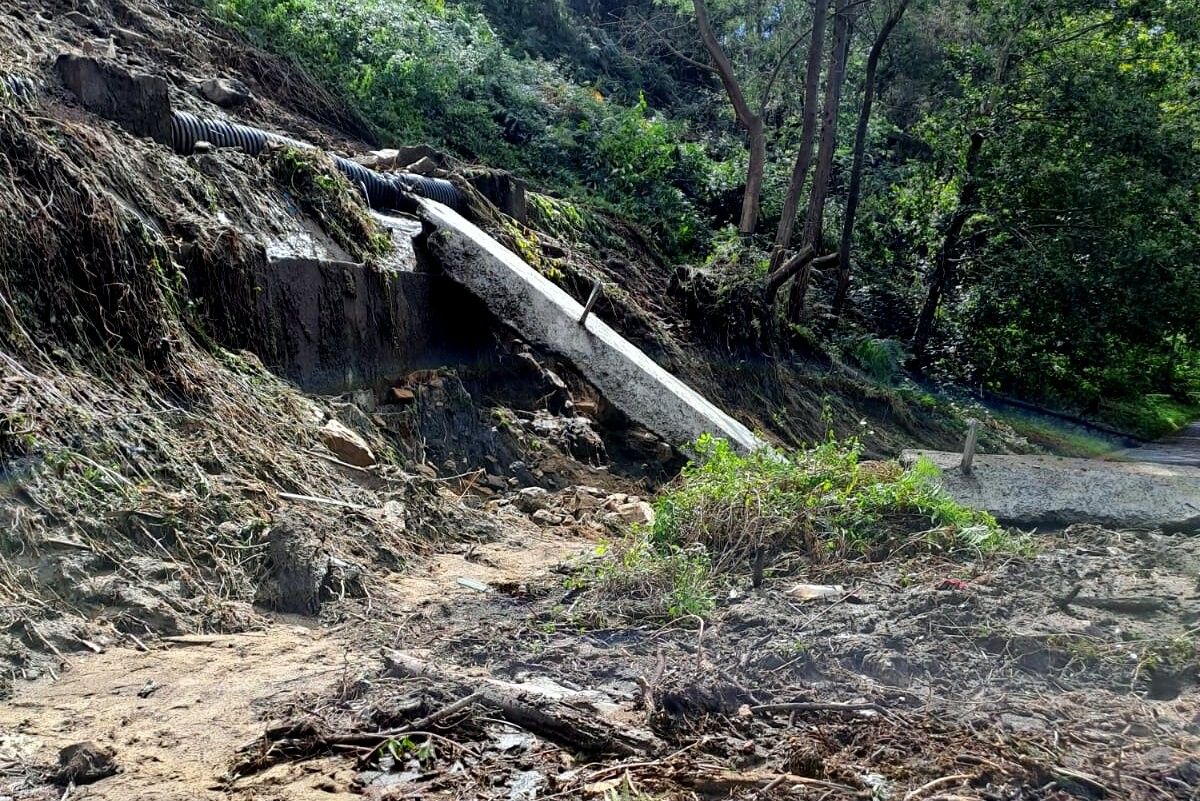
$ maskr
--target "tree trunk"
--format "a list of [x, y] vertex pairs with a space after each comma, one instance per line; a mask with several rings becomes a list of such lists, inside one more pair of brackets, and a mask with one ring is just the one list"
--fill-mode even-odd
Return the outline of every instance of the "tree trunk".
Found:
[[[821, 246], [824, 208], [832, 169], [832, 162], [837, 140], [838, 115], [851, 35], [850, 0], [838, 0], [834, 25], [834, 36], [827, 79], [820, 140], [806, 218], [803, 242], [818, 251]], [[811, 265], [801, 271], [793, 284], [789, 299], [789, 319], [799, 322], [803, 315], [803, 308], [811, 274]]]
[[864, 95], [856, 128], [851, 175], [841, 238], [838, 253], [838, 281], [832, 311], [835, 318], [840, 316], [847, 297], [851, 273], [851, 250], [853, 233], [860, 195], [866, 143], [875, 92], [875, 82], [878, 64], [888, 38], [903, 16], [910, 0], [900, 0], [899, 4], [885, 22], [872, 45], [867, 62], [864, 83]]
[[747, 128], [749, 139], [749, 163], [745, 190], [738, 230], [745, 235], [751, 234], [756, 230], [760, 206], [760, 200], [766, 157], [766, 140], [762, 116], [755, 116]]
[[759, 209], [759, 196], [761, 191], [766, 152], [765, 136], [762, 116], [752, 110], [737, 79], [731, 62], [725, 53], [712, 27], [705, 0], [692, 0], [702, 42], [713, 62], [719, 78], [734, 109], [738, 122], [747, 132], [749, 139], [749, 165], [738, 230], [744, 234], [753, 233], [757, 225]]
[[792, 238], [801, 193], [810, 167], [816, 127], [817, 105], [821, 68], [821, 58], [824, 42], [829, 0], [815, 0], [813, 27], [805, 74], [805, 92], [802, 119], [801, 142], [793, 168], [774, 245], [771, 263], [771, 271], [777, 270], [783, 262]]
[[954, 268], [960, 256], [960, 244], [963, 227], [974, 210], [979, 194], [979, 186], [976, 174], [981, 151], [985, 138], [983, 131], [976, 131], [972, 133], [966, 157], [966, 167], [964, 179], [959, 195], [957, 208], [947, 228], [945, 236], [936, 256], [925, 301], [919, 315], [911, 345], [913, 356], [912, 362], [915, 369], [922, 370], [928, 365], [927, 350], [936, 314], [942, 298], [953, 277]]

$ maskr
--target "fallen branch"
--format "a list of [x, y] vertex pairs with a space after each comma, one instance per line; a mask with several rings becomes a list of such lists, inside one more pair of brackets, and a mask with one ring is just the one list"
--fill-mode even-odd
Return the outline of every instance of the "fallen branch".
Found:
[[727, 770], [705, 772], [701, 769], [682, 774], [677, 774], [674, 778], [682, 783], [686, 784], [703, 793], [729, 795], [734, 796], [739, 789], [751, 787], [762, 789], [788, 783], [794, 787], [807, 786], [857, 795], [866, 795], [865, 791], [848, 785], [786, 773], [750, 772], [742, 772]]
[[343, 508], [358, 510], [366, 510], [368, 507], [358, 504], [332, 499], [314, 496], [283, 492], [279, 492], [278, 496], [283, 499], [287, 500], [333, 506]]
[[482, 694], [477, 692], [464, 697], [411, 724], [396, 729], [372, 732], [358, 732], [332, 735], [321, 738], [325, 745], [373, 745], [377, 748], [388, 740], [404, 736], [410, 736], [455, 713], [464, 709], [481, 700]]
[[874, 703], [843, 703], [821, 702], [797, 702], [757, 705], [750, 708], [752, 713], [796, 712], [811, 711], [839, 711], [843, 712], [866, 711], [872, 711], [882, 714], [887, 714], [888, 710]]
[[946, 785], [972, 778], [971, 774], [953, 774], [935, 779], [907, 793], [904, 797], [904, 801], [913, 801], [928, 792]]
[[530, 684], [515, 684], [487, 677], [464, 676], [451, 668], [416, 658], [398, 651], [384, 651], [385, 675], [404, 678], [423, 677], [451, 687], [459, 694], [477, 694], [479, 703], [496, 711], [501, 718], [559, 746], [577, 752], [593, 754], [615, 753], [630, 756], [656, 750], [660, 744], [651, 733], [606, 720], [584, 694], [563, 690], [560, 694], [548, 688]]

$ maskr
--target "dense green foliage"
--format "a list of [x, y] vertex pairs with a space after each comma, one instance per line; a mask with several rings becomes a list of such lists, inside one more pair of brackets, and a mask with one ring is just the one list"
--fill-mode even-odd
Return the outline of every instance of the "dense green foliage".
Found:
[[267, 45], [291, 55], [319, 80], [339, 90], [367, 117], [387, 144], [429, 142], [447, 147], [462, 157], [517, 171], [551, 187], [617, 209], [660, 236], [668, 251], [678, 253], [700, 246], [708, 236], [695, 211], [695, 203], [708, 194], [715, 170], [701, 147], [686, 141], [685, 126], [651, 113], [643, 100], [625, 104], [608, 100], [594, 87], [573, 83], [552, 63], [513, 56], [480, 14], [431, 0], [218, 0], [221, 11]]
[[757, 583], [766, 571], [785, 570], [796, 554], [817, 563], [833, 559], [877, 559], [892, 555], [928, 551], [988, 553], [1021, 547], [1021, 542], [1004, 532], [989, 515], [959, 505], [938, 488], [936, 467], [922, 460], [906, 471], [895, 462], [861, 462], [857, 442], [829, 440], [814, 447], [786, 455], [763, 451], [744, 456], [735, 453], [726, 441], [705, 436], [695, 444], [697, 458], [655, 503], [655, 521], [651, 527], [636, 527], [626, 539], [602, 548], [598, 562], [590, 567], [590, 580], [616, 596], [640, 592], [663, 602], [666, 615], [702, 614], [710, 608], [717, 583], [753, 573]]
[[[1118, 404], [1159, 392], [1195, 406], [1200, 400], [1200, 194], [1200, 119], [1195, 78], [1200, 65], [1200, 11], [1169, 3], [1115, 3], [1113, 8], [1073, 12], [1065, 2], [1039, 18], [1018, 9], [1019, 19], [988, 19], [997, 28], [976, 33], [996, 41], [1013, 36], [1011, 62], [999, 77], [995, 49], [977, 41], [947, 53], [957, 95], [913, 127], [934, 149], [933, 159], [909, 163], [884, 197], [895, 200], [874, 210], [884, 241], [908, 243], [910, 250], [892, 257], [911, 272], [922, 253], [921, 241], [938, 238], [939, 203], [953, 202], [971, 129], [986, 131], [978, 175], [981, 195], [966, 224], [967, 243], [959, 268], [960, 289], [942, 309], [943, 335], [937, 355], [946, 374], [1012, 393], [1049, 399], [1122, 418]], [[1146, 401], [1144, 413], [1159, 421], [1154, 402]], [[898, 273], [878, 278], [895, 285]]]
[[[1142, 433], [1157, 433], [1200, 410], [1200, 7], [1184, 0], [1052, 0], [1034, 5], [1022, 0], [915, 0], [883, 51], [867, 138], [861, 201], [852, 238], [850, 312], [835, 320], [827, 314], [837, 270], [817, 271], [798, 336], [810, 348], [813, 334], [838, 342], [869, 374], [891, 381], [910, 346], [943, 249], [949, 270], [920, 363], [935, 376], [1099, 415]], [[230, 19], [266, 45], [291, 56], [358, 107], [388, 143], [430, 141], [476, 161], [515, 170], [541, 188], [583, 206], [614, 211], [651, 232], [665, 254], [728, 276], [738, 291], [715, 294], [741, 309], [736, 294], [761, 282], [800, 135], [807, 31], [812, 29], [812, 2], [708, 0], [713, 29], [768, 136], [759, 232], [750, 237], [731, 236], [746, 170], [745, 135], [700, 43], [691, 0], [210, 0]], [[834, 251], [846, 202], [853, 126], [864, 92], [864, 66], [873, 38], [899, 0], [852, 3], [853, 32], [819, 252]]]

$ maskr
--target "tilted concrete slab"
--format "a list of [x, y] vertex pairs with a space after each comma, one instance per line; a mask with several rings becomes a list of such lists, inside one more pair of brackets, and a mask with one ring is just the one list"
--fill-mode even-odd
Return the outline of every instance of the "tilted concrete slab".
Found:
[[1079, 521], [1121, 528], [1160, 528], [1176, 531], [1200, 530], [1200, 468], [1144, 462], [1119, 462], [1037, 455], [976, 455], [971, 475], [964, 475], [960, 470], [961, 454], [930, 451], [906, 451], [901, 458], [907, 465], [926, 455], [942, 470], [941, 483], [950, 495], [965, 505], [989, 511], [1004, 523], [1028, 526], [1061, 526]]
[[447, 274], [482, 300], [500, 321], [531, 343], [566, 359], [625, 415], [680, 447], [707, 433], [724, 438], [742, 452], [765, 446], [752, 432], [659, 365], [592, 313], [581, 326], [582, 305], [483, 231], [452, 210], [436, 202], [420, 199], [420, 216], [437, 230], [429, 236], [428, 247], [440, 260]]

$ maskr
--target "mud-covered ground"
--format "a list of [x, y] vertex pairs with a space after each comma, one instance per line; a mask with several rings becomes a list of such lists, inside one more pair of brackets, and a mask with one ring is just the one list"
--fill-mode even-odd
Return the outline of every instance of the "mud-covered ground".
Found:
[[[353, 155], [370, 147], [371, 130], [307, 77], [182, 0], [14, 0], [0, 5], [0, 71], [34, 88], [0, 100], [0, 698], [0, 799], [606, 798], [1196, 798], [1200, 777], [1196, 638], [1200, 637], [1200, 546], [1195, 538], [1079, 529], [1041, 539], [1037, 554], [972, 563], [933, 557], [871, 565], [783, 566], [757, 591], [738, 578], [708, 619], [652, 620], [636, 602], [593, 594], [572, 578], [598, 544], [646, 516], [643, 497], [678, 470], [681, 455], [626, 423], [566, 366], [494, 330], [479, 364], [408, 373], [378, 395], [310, 399], [263, 369], [263, 341], [223, 338], [197, 311], [196, 269], [220, 286], [257, 265], [264, 239], [322, 233], [259, 161], [227, 149], [184, 158], [83, 110], [52, 68], [60, 53], [74, 53], [166, 80], [173, 107], [253, 123]], [[670, 290], [670, 271], [635, 249], [616, 258], [528, 230], [568, 290], [585, 297], [597, 277], [623, 289], [595, 312], [733, 412], [787, 443], [824, 434], [830, 410], [838, 432], [859, 432], [871, 454], [957, 442], [962, 426], [836, 364], [802, 365], [712, 351]], [[360, 437], [379, 459], [368, 468], [341, 461], [323, 433], [334, 420]], [[204, 100], [201, 82], [219, 76], [244, 80], [255, 99], [227, 113]], [[797, 582], [841, 586], [822, 598], [803, 600]], [[1015, 444], [989, 428], [993, 446]]]
[[[507, 539], [439, 556], [368, 603], [347, 600], [324, 631], [278, 621], [255, 638], [171, 643], [148, 654], [119, 650], [78, 659], [61, 684], [24, 686], [3, 718], [8, 768], [16, 797], [56, 797], [38, 782], [57, 745], [89, 738], [114, 752], [124, 772], [77, 791], [95, 797], [400, 798], [842, 798], [1041, 799], [1096, 798], [1195, 799], [1200, 788], [1200, 541], [1184, 535], [1114, 532], [1082, 526], [1039, 539], [1035, 554], [970, 562], [931, 558], [768, 578], [761, 590], [735, 586], [709, 620], [639, 621], [632, 610], [605, 609], [563, 577], [592, 551], [599, 527], [582, 524], [543, 528], [526, 524], [515, 510], [497, 509], [516, 533]], [[800, 581], [842, 586], [828, 597], [804, 600]], [[204, 665], [194, 677], [180, 659]]]

